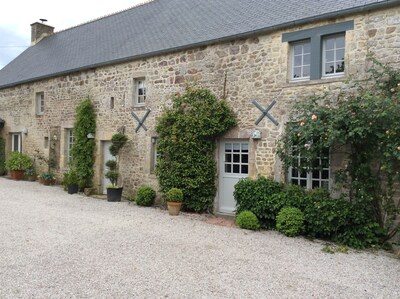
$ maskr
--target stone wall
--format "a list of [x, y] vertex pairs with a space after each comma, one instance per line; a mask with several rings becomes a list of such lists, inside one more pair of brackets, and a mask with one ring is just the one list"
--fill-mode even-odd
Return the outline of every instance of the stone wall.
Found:
[[[400, 52], [400, 8], [392, 8], [343, 18], [339, 18], [251, 37], [124, 63], [97, 68], [0, 90], [0, 115], [7, 123], [1, 134], [7, 139], [7, 148], [11, 148], [9, 132], [21, 132], [22, 128], [27, 128], [28, 132], [23, 138], [23, 151], [32, 155], [37, 150], [44, 155], [49, 156], [49, 147], [45, 148], [46, 140], [59, 140], [60, 175], [67, 168], [66, 149], [66, 128], [72, 128], [77, 104], [89, 96], [94, 103], [97, 115], [95, 187], [101, 187], [103, 168], [102, 142], [110, 139], [118, 128], [125, 127], [129, 141], [122, 153], [121, 169], [125, 195], [131, 195], [139, 185], [146, 184], [157, 187], [156, 177], [151, 171], [151, 138], [155, 136], [155, 124], [165, 108], [170, 106], [172, 96], [177, 92], [182, 92], [187, 84], [209, 88], [219, 97], [224, 97], [235, 112], [239, 121], [238, 127], [226, 134], [225, 138], [240, 138], [250, 140], [250, 172], [252, 176], [262, 175], [274, 177], [279, 180], [284, 180], [280, 163], [275, 155], [277, 139], [282, 132], [290, 110], [294, 103], [310, 95], [336, 90], [346, 86], [347, 79], [363, 79], [368, 65], [366, 58], [368, 52], [373, 51], [379, 60], [400, 66], [399, 58]], [[310, 28], [354, 19], [354, 29], [346, 32], [346, 71], [344, 77], [292, 83], [288, 81], [289, 45], [282, 42], [282, 33]], [[133, 105], [133, 79], [146, 77], [147, 97], [145, 108]], [[276, 98], [277, 103], [270, 112], [280, 122], [278, 127], [265, 118], [257, 127], [254, 123], [261, 113], [251, 102], [254, 98], [265, 108]], [[45, 92], [45, 115], [35, 115], [35, 92]], [[141, 118], [147, 109], [152, 109], [145, 123], [149, 131], [141, 129], [135, 134], [137, 123], [131, 115], [133, 111]], [[262, 140], [251, 140], [251, 132], [256, 129], [262, 132]], [[114, 108], [111, 108], [111, 98], [114, 98]], [[58, 133], [53, 133], [55, 127], [59, 127]]]

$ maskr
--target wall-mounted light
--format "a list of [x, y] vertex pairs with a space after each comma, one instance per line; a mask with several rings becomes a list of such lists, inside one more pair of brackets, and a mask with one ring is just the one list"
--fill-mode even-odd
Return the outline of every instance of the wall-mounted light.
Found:
[[258, 130], [254, 130], [252, 133], [252, 139], [256, 140], [261, 139], [261, 132]]
[[87, 136], [88, 139], [94, 139], [95, 138], [93, 134], [92, 133], [88, 133]]
[[27, 128], [23, 127], [25, 128], [22, 128], [21, 132], [26, 135], [27, 135], [28, 131]]
[[57, 141], [56, 140], [58, 139], [57, 135], [53, 135], [53, 140]]

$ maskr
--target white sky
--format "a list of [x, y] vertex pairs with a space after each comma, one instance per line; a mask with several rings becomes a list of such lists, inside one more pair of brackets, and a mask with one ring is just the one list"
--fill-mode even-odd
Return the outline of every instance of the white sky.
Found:
[[145, 0], [113, 0], [109, 1], [95, 0], [70, 0], [66, 1], [44, 0], [3, 0], [1, 4], [0, 13], [0, 69], [16, 57], [30, 45], [30, 35], [31, 31], [30, 24], [37, 22], [42, 18], [49, 20], [45, 24], [55, 27], [55, 32], [116, 12], [123, 10], [144, 2], [149, 2]]

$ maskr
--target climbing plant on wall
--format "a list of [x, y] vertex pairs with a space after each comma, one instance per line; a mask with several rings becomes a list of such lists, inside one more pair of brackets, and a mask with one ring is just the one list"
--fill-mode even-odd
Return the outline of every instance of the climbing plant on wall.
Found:
[[94, 134], [96, 130], [96, 117], [93, 105], [90, 99], [88, 97], [78, 105], [76, 109], [76, 114], [73, 131], [75, 139], [71, 150], [72, 164], [77, 173], [80, 188], [89, 187], [92, 185], [92, 180], [94, 173], [93, 169], [95, 160], [94, 151], [95, 153], [95, 140], [87, 137], [88, 133]]
[[211, 209], [216, 190], [215, 184], [216, 174], [216, 164], [214, 157], [216, 138], [236, 125], [234, 114], [225, 101], [219, 100], [207, 89], [187, 88], [184, 94], [174, 95], [172, 108], [165, 111], [158, 123], [156, 129], [159, 135], [157, 150], [159, 157], [156, 167], [156, 171], [162, 191], [165, 192], [172, 188], [178, 188], [184, 191], [184, 205], [187, 210], [199, 212]]
[[5, 163], [4, 165], [5, 159], [5, 144], [4, 139], [0, 137], [0, 176], [5, 174]]
[[[365, 82], [358, 82], [341, 92], [339, 96], [329, 93], [320, 97], [313, 96], [300, 102], [296, 105], [284, 134], [279, 143], [278, 154], [286, 166], [290, 166], [293, 160], [293, 149], [303, 157], [302, 162], [307, 170], [312, 170], [316, 167], [313, 163], [324, 149], [329, 148], [332, 153], [343, 153], [346, 158], [342, 168], [335, 173], [335, 181], [341, 185], [343, 191], [342, 196], [359, 206], [360, 219], [365, 227], [375, 220], [386, 233], [384, 240], [393, 237], [399, 229], [399, 225], [395, 218], [399, 216], [399, 199], [395, 197], [395, 186], [400, 183], [400, 123], [399, 119], [400, 111], [400, 70], [381, 63], [370, 57], [373, 63], [369, 71], [370, 79]], [[367, 217], [370, 221], [364, 221]]]

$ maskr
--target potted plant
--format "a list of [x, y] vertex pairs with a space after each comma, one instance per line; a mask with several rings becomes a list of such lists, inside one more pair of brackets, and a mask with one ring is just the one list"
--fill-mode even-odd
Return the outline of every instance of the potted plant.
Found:
[[53, 185], [55, 182], [55, 176], [53, 172], [48, 171], [40, 174], [39, 179], [40, 177], [40, 182], [45, 185]]
[[79, 190], [79, 186], [78, 184], [79, 180], [77, 171], [73, 168], [71, 167], [68, 172], [64, 173], [64, 177], [63, 182], [64, 185], [67, 190], [68, 194], [74, 194], [78, 192]]
[[25, 170], [25, 178], [29, 181], [35, 181], [36, 179], [36, 173], [34, 168], [32, 167]]
[[182, 205], [183, 197], [183, 193], [181, 189], [175, 188], [171, 188], [165, 195], [165, 201], [166, 199], [169, 215], [173, 216], [177, 216], [179, 213]]
[[24, 177], [24, 171], [32, 167], [33, 165], [31, 158], [28, 156], [19, 152], [12, 152], [9, 158], [5, 161], [5, 165], [8, 170], [10, 171], [10, 175], [12, 179], [18, 180], [22, 180]]
[[112, 136], [111, 140], [111, 144], [109, 148], [110, 153], [114, 158], [113, 160], [109, 160], [105, 163], [108, 170], [104, 176], [109, 179], [111, 183], [111, 186], [107, 186], [107, 200], [110, 202], [114, 202], [121, 201], [123, 187], [118, 185], [119, 171], [119, 164], [120, 160], [119, 153], [123, 146], [124, 146], [128, 139], [123, 133], [117, 133]]

